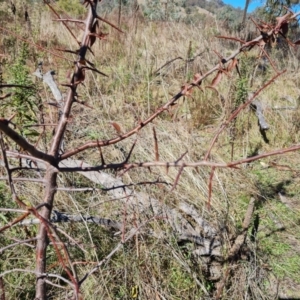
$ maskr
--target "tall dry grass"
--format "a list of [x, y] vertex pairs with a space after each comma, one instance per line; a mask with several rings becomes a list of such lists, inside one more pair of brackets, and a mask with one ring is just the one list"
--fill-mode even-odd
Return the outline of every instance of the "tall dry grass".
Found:
[[[156, 168], [147, 171], [133, 170], [122, 176], [123, 182], [127, 184], [160, 179], [171, 186], [136, 186], [135, 190], [142, 191], [175, 209], [182, 202], [192, 205], [196, 211], [222, 232], [225, 241], [224, 254], [228, 250], [232, 237], [240, 231], [249, 200], [253, 195], [258, 201], [257, 214], [260, 220], [259, 230], [254, 240], [248, 239], [241, 259], [235, 263], [232, 277], [225, 289], [223, 299], [272, 299], [276, 293], [276, 283], [280, 283], [282, 293], [299, 287], [298, 270], [294, 268], [295, 256], [300, 246], [299, 225], [299, 203], [296, 198], [299, 191], [299, 152], [273, 157], [232, 169], [215, 170], [212, 190], [211, 209], [207, 210], [209, 168], [185, 169], [175, 190], [170, 192], [171, 187], [177, 175], [177, 170]], [[84, 84], [79, 87], [78, 92], [81, 100], [93, 108], [75, 105], [73, 113], [66, 139], [69, 147], [73, 148], [89, 140], [105, 140], [118, 135], [111, 123], [116, 121], [124, 133], [152, 113], [172, 96], [197, 73], [207, 71], [218, 63], [218, 57], [213, 51], [226, 55], [232, 51], [232, 45], [216, 38], [215, 35], [227, 35], [212, 18], [209, 24], [199, 26], [167, 22], [151, 22], [133, 14], [121, 18], [121, 26], [125, 33], [119, 34], [104, 24], [102, 30], [110, 35], [94, 48], [96, 66], [110, 77], [88, 73]], [[193, 244], [178, 245], [171, 233], [161, 240], [141, 235], [131, 242], [82, 286], [82, 292], [87, 299], [205, 299], [204, 289], [212, 295], [218, 283], [205, 273], [203, 262], [192, 257]], [[132, 159], [136, 161], [154, 161], [153, 126], [156, 130], [161, 161], [175, 161], [187, 150], [186, 161], [202, 160], [217, 129], [228, 117], [236, 105], [238, 74], [234, 73], [229, 77], [225, 77], [218, 88], [220, 96], [214, 90], [195, 91], [192, 95], [179, 101], [177, 105], [154, 121], [152, 125], [143, 129], [137, 137], [137, 144]], [[259, 96], [270, 128], [267, 134], [269, 142], [265, 142], [260, 134], [255, 115], [250, 109], [244, 110], [220, 137], [212, 152], [211, 158], [217, 162], [225, 162], [285, 147], [299, 142], [299, 108], [296, 101], [299, 93], [299, 70], [298, 61], [292, 53], [284, 54], [274, 48], [270, 54], [279, 65], [288, 70]], [[84, 274], [94, 264], [105, 256], [119, 239], [109, 231], [95, 226], [69, 224], [60, 226], [73, 235], [86, 251], [70, 248], [70, 252], [76, 260], [80, 273]], [[71, 213], [97, 215], [122, 221], [125, 206], [117, 199], [111, 199], [106, 193], [96, 191], [83, 193], [61, 192], [57, 194], [57, 209]], [[65, 47], [75, 49], [76, 45], [63, 26], [52, 22], [53, 16], [46, 10], [40, 8], [41, 17], [38, 22], [33, 24], [37, 32], [33, 39], [37, 43], [44, 43], [46, 48]], [[38, 60], [43, 60], [45, 69], [55, 69], [58, 83], [65, 83], [71, 64], [45, 53], [38, 53]], [[104, 148], [103, 155], [107, 162], [122, 161], [132, 145], [133, 137], [117, 145]], [[20, 183], [15, 186], [20, 194], [33, 205], [40, 202], [41, 187], [33, 183]], [[67, 174], [59, 177], [61, 185], [83, 187], [92, 184], [80, 176]], [[273, 75], [269, 65], [267, 71], [256, 75], [251, 89], [256, 90]], [[244, 65], [251, 71], [253, 67], [249, 56], [255, 59], [258, 54], [254, 52], [240, 57], [240, 65]], [[89, 150], [81, 154], [92, 164], [100, 161], [98, 152]], [[171, 230], [166, 222], [157, 220], [150, 225], [167, 234]], [[21, 247], [6, 262], [5, 267], [20, 261]], [[67, 291], [58, 292], [54, 289], [50, 299], [60, 299], [66, 297]], [[10, 298], [18, 297], [18, 293], [7, 283]], [[43, 99], [52, 99], [46, 88], [40, 92]], [[22, 260], [24, 267], [30, 267], [30, 258], [23, 255]], [[21, 292], [24, 298], [30, 298], [31, 293], [24, 288]], [[288, 204], [281, 202], [279, 192], [288, 198]], [[31, 59], [28, 64], [34, 72], [36, 61]], [[50, 265], [55, 271], [60, 268], [54, 260]], [[164, 64], [174, 58], [179, 58], [156, 72]], [[4, 72], [9, 68], [10, 56], [4, 66]], [[10, 277], [11, 284], [17, 284], [17, 277]], [[117, 16], [106, 16], [116, 24]], [[195, 277], [203, 285], [203, 290], [195, 282]], [[30, 286], [35, 278], [31, 278], [26, 285]], [[282, 109], [289, 105], [296, 109]], [[56, 113], [49, 106], [46, 111]], [[213, 75], [203, 84], [208, 85]], [[226, 263], [224, 263], [223, 276], [226, 272]]]

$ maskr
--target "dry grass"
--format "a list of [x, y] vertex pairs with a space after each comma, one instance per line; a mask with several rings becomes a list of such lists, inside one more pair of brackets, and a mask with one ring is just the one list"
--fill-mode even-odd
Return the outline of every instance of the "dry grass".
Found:
[[[185, 169], [175, 190], [170, 193], [170, 187], [146, 186], [136, 187], [136, 191], [142, 191], [175, 209], [180, 201], [190, 204], [213, 225], [224, 233], [224, 254], [228, 249], [233, 235], [239, 232], [250, 197], [254, 196], [258, 201], [259, 230], [254, 240], [247, 239], [247, 243], [239, 260], [234, 264], [226, 283], [223, 299], [274, 299], [278, 279], [280, 293], [299, 285], [299, 259], [300, 237], [298, 233], [300, 204], [297, 198], [299, 190], [299, 152], [286, 155], [272, 157], [233, 169], [220, 169], [215, 171], [210, 212], [207, 208], [209, 168]], [[117, 33], [104, 24], [103, 31], [109, 33], [108, 39], [96, 44], [94, 61], [101, 71], [110, 76], [106, 78], [89, 72], [85, 82], [78, 90], [81, 99], [94, 108], [75, 105], [67, 137], [68, 149], [81, 145], [84, 141], [109, 139], [118, 135], [110, 122], [117, 122], [125, 133], [163, 104], [197, 73], [206, 71], [218, 63], [218, 58], [212, 50], [225, 54], [233, 50], [213, 36], [221, 29], [214, 27], [210, 30], [180, 23], [148, 22], [133, 15], [122, 19], [123, 34]], [[195, 262], [191, 254], [194, 246], [190, 244], [180, 246], [170, 232], [162, 240], [140, 235], [129, 243], [82, 286], [82, 292], [87, 299], [204, 299], [204, 290], [212, 294], [218, 284], [206, 276], [200, 261]], [[234, 74], [229, 78], [225, 77], [217, 89], [224, 98], [223, 103], [214, 90], [194, 91], [191, 98], [181, 99], [173, 109], [166, 112], [139, 133], [132, 161], [151, 161], [155, 160], [152, 127], [156, 128], [161, 161], [175, 161], [188, 149], [185, 161], [196, 161], [202, 159], [215, 132], [234, 109], [238, 75]], [[265, 143], [260, 133], [254, 113], [247, 109], [240, 114], [235, 122], [220, 137], [212, 152], [212, 159], [218, 162], [230, 161], [233, 152], [233, 159], [241, 159], [252, 155], [286, 147], [299, 142], [299, 110], [281, 110], [276, 108], [284, 106], [295, 106], [299, 92], [299, 68], [297, 59], [289, 53], [280, 62], [288, 71], [262, 93], [260, 97], [270, 129], [267, 133], [269, 143]], [[108, 230], [89, 225], [68, 224], [60, 226], [80, 243], [85, 251], [70, 247], [71, 254], [78, 263], [78, 271], [82, 275], [110, 252], [120, 239]], [[107, 193], [95, 191], [86, 193], [58, 192], [56, 200], [56, 209], [76, 214], [97, 215], [123, 221], [124, 203], [117, 200], [112, 201]], [[33, 26], [37, 32], [34, 36], [35, 43], [44, 43], [47, 48], [64, 47], [76, 49], [76, 44], [61, 25], [51, 22], [52, 16], [41, 8], [42, 16]], [[133, 169], [122, 177], [123, 183], [134, 183], [159, 179], [172, 185], [179, 170], [154, 168], [150, 171]], [[45, 70], [55, 69], [58, 83], [64, 83], [71, 64], [64, 62], [48, 53], [32, 49], [43, 62]], [[10, 283], [19, 284], [17, 277], [12, 275], [5, 280], [5, 288], [9, 291], [8, 298], [30, 299], [34, 279], [22, 274], [24, 290], [19, 292], [10, 287]], [[135, 138], [130, 138], [120, 144], [103, 148], [103, 154], [107, 162], [123, 161]], [[19, 194], [32, 205], [39, 203], [42, 189], [40, 185], [32, 183], [21, 183], [16, 185]], [[2, 268], [10, 268], [16, 262], [23, 267], [32, 269], [32, 253], [27, 249], [21, 260], [17, 255], [23, 250], [19, 245], [15, 255], [8, 255]], [[66, 174], [59, 177], [60, 186], [91, 186], [90, 182], [77, 174], [72, 175]], [[253, 91], [273, 75], [270, 67], [266, 74], [258, 74], [254, 80]], [[98, 151], [87, 151], [82, 154], [90, 164], [100, 162]], [[166, 233], [170, 230], [166, 222], [157, 220], [150, 222], [150, 227], [155, 227]], [[61, 299], [66, 297], [67, 291], [58, 292], [54, 289], [49, 299]], [[58, 274], [61, 270], [55, 263], [55, 256], [49, 251], [50, 263]], [[18, 234], [25, 239], [23, 229], [11, 229], [9, 235]], [[182, 57], [163, 68], [159, 73], [154, 73], [168, 61], [178, 57]], [[291, 205], [283, 204], [278, 193], [284, 193]], [[30, 58], [27, 64], [33, 72], [37, 61]], [[52, 96], [41, 89], [41, 96], [45, 101]], [[4, 74], [9, 67], [12, 57], [4, 64]], [[46, 112], [56, 113], [53, 108], [47, 107]], [[35, 228], [31, 227], [27, 231], [33, 236]], [[196, 284], [195, 277], [202, 283], [202, 288]], [[282, 99], [289, 97], [295, 104]], [[187, 63], [188, 58], [195, 58], [193, 62]], [[223, 275], [228, 266], [224, 262]], [[208, 85], [213, 76], [203, 84]], [[110, 20], [116, 22], [113, 16], [109, 16]]]

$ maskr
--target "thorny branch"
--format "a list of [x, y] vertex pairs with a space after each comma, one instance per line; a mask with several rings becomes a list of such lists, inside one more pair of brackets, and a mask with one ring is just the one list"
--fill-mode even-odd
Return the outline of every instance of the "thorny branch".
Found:
[[229, 168], [227, 167], [235, 168], [240, 165], [253, 162], [263, 158], [277, 155], [281, 155], [287, 153], [296, 151], [300, 149], [300, 144], [298, 144], [293, 146], [264, 153], [250, 157], [226, 163], [221, 163], [204, 160], [195, 162], [185, 162], [181, 161], [177, 162], [171, 162], [159, 161], [135, 163], [126, 163], [128, 164], [119, 163], [103, 165], [92, 167], [73, 167], [59, 168], [59, 172], [80, 172], [99, 171], [113, 169], [117, 169], [125, 168], [125, 169], [157, 167], [164, 167], [168, 168], [171, 167], [184, 168], [189, 167], [193, 168], [200, 167]]
[[38, 158], [42, 160], [50, 163], [54, 165], [56, 164], [56, 162], [53, 156], [42, 152], [38, 150], [35, 146], [31, 145], [28, 141], [19, 134], [16, 131], [9, 127], [9, 121], [5, 119], [1, 118], [0, 119], [0, 130], [8, 136], [17, 144], [23, 149], [29, 153], [34, 157]]
[[[192, 83], [185, 85], [183, 89], [174, 96], [165, 104], [161, 107], [153, 114], [143, 121], [140, 121], [138, 125], [134, 128], [126, 133], [112, 139], [104, 141], [96, 141], [98, 142], [91, 141], [86, 143], [71, 150], [67, 151], [61, 155], [60, 159], [63, 160], [90, 148], [107, 146], [110, 145], [115, 144], [137, 133], [144, 127], [148, 124], [152, 122], [158, 115], [165, 111], [179, 99], [184, 96], [188, 93], [195, 87], [199, 87], [204, 79], [213, 73], [218, 71], [218, 75], [213, 81], [213, 83], [218, 76], [218, 82], [222, 72], [226, 72], [225, 65], [231, 61], [237, 62], [235, 60], [238, 55], [252, 49], [255, 46], [261, 47], [261, 42], [265, 43], [266, 38], [269, 38], [278, 33], [282, 25], [288, 23], [296, 18], [300, 13], [299, 13], [282, 17], [284, 19], [279, 21], [273, 29], [263, 35], [261, 35], [254, 39], [250, 41], [246, 42], [242, 41], [243, 43], [241, 47], [228, 57], [221, 60], [224, 69], [220, 69], [220, 63], [213, 68], [202, 75], [196, 74]], [[273, 80], [280, 76], [284, 71], [278, 74], [278, 73], [274, 76]], [[265, 88], [264, 85], [257, 93], [257, 94]], [[256, 94], [249, 103], [257, 96]], [[219, 36], [219, 38], [224, 38], [223, 36]], [[239, 111], [235, 114], [238, 115]], [[231, 39], [236, 39], [234, 38], [228, 38]], [[248, 104], [244, 105], [247, 106]]]

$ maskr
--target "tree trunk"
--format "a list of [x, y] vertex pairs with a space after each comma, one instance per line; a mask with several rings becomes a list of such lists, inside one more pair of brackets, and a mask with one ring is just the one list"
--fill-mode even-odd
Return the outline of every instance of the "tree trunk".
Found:
[[[46, 300], [46, 288], [45, 277], [40, 274], [46, 274], [46, 252], [48, 244], [48, 240], [47, 229], [44, 223], [42, 221], [39, 226], [38, 239], [36, 250], [36, 270], [37, 274], [36, 289], [36, 293], [35, 300]], [[41, 210], [40, 214], [46, 221], [50, 220], [51, 212], [53, 207], [54, 197], [56, 192], [56, 188], [57, 170], [54, 166], [48, 165], [45, 177], [44, 177], [46, 184], [45, 190], [44, 205]]]
[[243, 19], [242, 24], [244, 28], [246, 23], [246, 19], [247, 11], [249, 6], [250, 0], [246, 0], [246, 2], [244, 10]]

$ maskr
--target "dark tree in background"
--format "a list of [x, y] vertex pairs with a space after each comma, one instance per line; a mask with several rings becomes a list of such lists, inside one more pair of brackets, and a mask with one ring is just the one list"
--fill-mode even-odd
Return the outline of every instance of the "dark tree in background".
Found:
[[294, 8], [292, 7], [298, 4], [299, 4], [299, 0], [267, 0], [266, 4], [264, 9], [267, 15], [272, 16], [278, 16], [283, 12], [284, 8], [284, 6], [290, 8]]
[[[299, 0], [267, 0], [265, 4], [259, 9], [260, 13], [268, 20], [274, 19], [274, 17], [276, 17], [280, 15], [284, 12], [284, 7], [291, 8], [291, 9], [295, 8], [296, 5], [299, 4]], [[244, 8], [243, 19], [242, 24], [245, 25], [248, 9], [251, 2], [251, 0], [246, 0], [245, 6]]]

